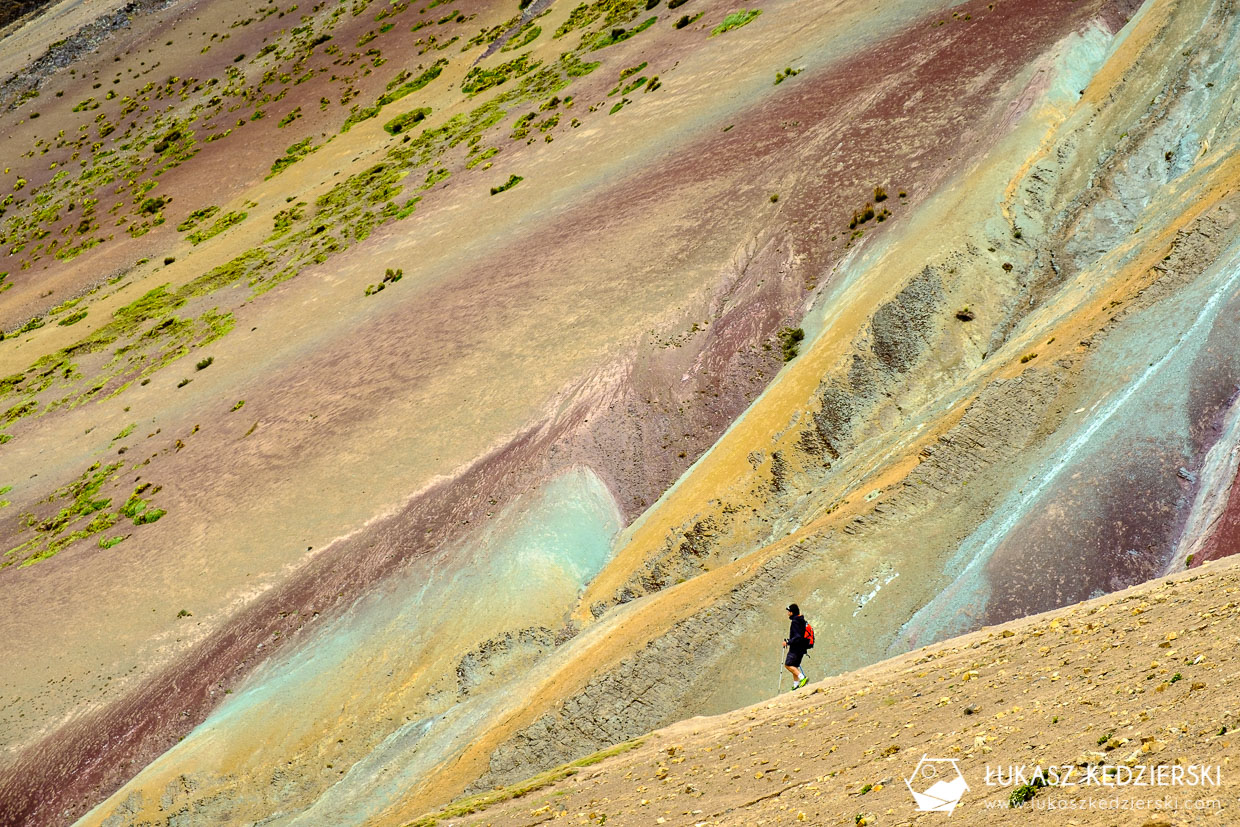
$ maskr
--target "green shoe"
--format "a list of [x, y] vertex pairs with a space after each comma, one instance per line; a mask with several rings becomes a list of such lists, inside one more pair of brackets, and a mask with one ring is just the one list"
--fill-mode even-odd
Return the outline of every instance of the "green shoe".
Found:
[[795, 689], [803, 687], [807, 684], [808, 680], [808, 675], [804, 675], [800, 681], [795, 684], [793, 688]]

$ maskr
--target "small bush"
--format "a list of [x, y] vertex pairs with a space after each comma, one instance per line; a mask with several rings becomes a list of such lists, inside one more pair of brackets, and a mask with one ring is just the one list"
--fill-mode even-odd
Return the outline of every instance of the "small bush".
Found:
[[503, 184], [491, 188], [490, 192], [491, 196], [501, 193], [514, 187], [522, 181], [523, 177], [512, 174], [508, 180]]
[[392, 135], [397, 135], [407, 130], [422, 121], [431, 114], [432, 109], [428, 107], [422, 107], [396, 117], [386, 123], [383, 128], [387, 132]]
[[1036, 794], [1039, 788], [1045, 786], [1045, 782], [1040, 778], [1035, 778], [1033, 783], [1021, 785], [1014, 789], [1009, 796], [1009, 808], [1019, 808], [1032, 799]]
[[888, 195], [885, 189], [881, 185], [874, 188], [874, 203], [880, 203], [888, 199]]
[[188, 378], [184, 378], [177, 384], [176, 388], [181, 388], [189, 384], [192, 380]]
[[787, 67], [782, 71], [777, 71], [776, 77], [774, 82], [776, 86], [787, 79], [795, 76], [800, 73], [803, 69], [795, 69], [791, 67]]
[[213, 362], [213, 357], [207, 357], [196, 363], [196, 369], [200, 371], [210, 366]]
[[1024, 364], [1038, 357], [1036, 352], [1031, 352], [1024, 355], [1020, 358], [1020, 363]]
[[161, 197], [144, 199], [139, 209], [140, 214], [152, 215], [159, 212], [166, 205], [167, 200]]
[[176, 261], [175, 257], [170, 256], [164, 258], [163, 262], [165, 266], [170, 265]]
[[799, 344], [804, 338], [804, 332], [802, 328], [786, 328], [780, 329], [779, 336], [784, 362], [789, 362], [797, 356], [799, 352]]

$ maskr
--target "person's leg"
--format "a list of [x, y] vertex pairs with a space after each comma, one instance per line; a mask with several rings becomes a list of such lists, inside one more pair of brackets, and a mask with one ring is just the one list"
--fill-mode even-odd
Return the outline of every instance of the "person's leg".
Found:
[[805, 676], [800, 667], [801, 660], [803, 654], [794, 650], [790, 650], [785, 662], [785, 666], [792, 674], [794, 679], [793, 688], [797, 688], [803, 681]]

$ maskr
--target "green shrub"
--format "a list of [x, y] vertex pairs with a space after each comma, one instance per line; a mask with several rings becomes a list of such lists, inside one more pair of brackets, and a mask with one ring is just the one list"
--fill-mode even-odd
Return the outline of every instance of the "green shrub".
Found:
[[1021, 785], [1015, 788], [1009, 796], [1009, 808], [1019, 808], [1032, 799], [1040, 788], [1046, 785], [1042, 778], [1035, 778], [1032, 783]]
[[726, 16], [722, 22], [711, 31], [712, 37], [723, 33], [746, 25], [751, 22], [762, 13], [761, 9], [756, 9], [750, 10], [742, 9]]
[[802, 328], [790, 328], [786, 327], [780, 330], [779, 335], [783, 357], [785, 362], [789, 362], [798, 355], [800, 342], [804, 340], [804, 332]]
[[616, 27], [598, 36], [591, 46], [591, 50], [597, 50], [626, 40], [642, 32], [657, 22], [657, 17], [651, 17], [631, 29]]
[[87, 316], [87, 310], [82, 310], [74, 313], [59, 321], [57, 325], [64, 326], [69, 326], [75, 324], [83, 319]]
[[247, 212], [230, 212], [219, 218], [208, 228], [191, 233], [187, 238], [192, 244], [196, 245], [221, 233], [233, 226], [242, 222], [248, 217]]
[[395, 80], [388, 85], [388, 90], [378, 100], [378, 105], [382, 106], [396, 101], [413, 92], [420, 90], [440, 75], [443, 69], [449, 62], [444, 59], [440, 59], [416, 78], [407, 82]]
[[513, 188], [523, 180], [523, 177], [513, 174], [505, 183], [491, 188], [490, 192], [492, 196]]
[[144, 200], [139, 208], [139, 212], [143, 214], [152, 215], [158, 213], [166, 204], [167, 200], [161, 197], [149, 198]]
[[[176, 227], [178, 231], [184, 232], [192, 229], [202, 221], [215, 215], [221, 209], [217, 206], [209, 206], [194, 211]], [[171, 261], [166, 260], [165, 263], [171, 263]]]
[[136, 525], [141, 525], [153, 523], [157, 521], [167, 513], [162, 509], [149, 509], [134, 517], [133, 522]]
[[532, 60], [527, 52], [493, 69], [485, 69], [481, 67], [475, 67], [469, 70], [461, 84], [461, 90], [468, 95], [473, 95], [502, 84], [512, 78], [521, 76], [531, 71], [541, 65], [541, 61]]

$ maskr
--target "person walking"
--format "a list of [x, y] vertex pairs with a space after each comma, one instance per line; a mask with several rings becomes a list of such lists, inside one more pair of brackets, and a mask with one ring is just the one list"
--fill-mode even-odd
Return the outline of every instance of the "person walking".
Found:
[[808, 679], [801, 666], [802, 659], [811, 645], [806, 633], [807, 621], [801, 614], [797, 604], [793, 603], [787, 606], [787, 610], [790, 621], [789, 637], [785, 639], [783, 645], [787, 652], [785, 659], [785, 668], [794, 675], [793, 691], [806, 685]]

